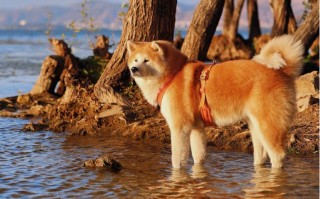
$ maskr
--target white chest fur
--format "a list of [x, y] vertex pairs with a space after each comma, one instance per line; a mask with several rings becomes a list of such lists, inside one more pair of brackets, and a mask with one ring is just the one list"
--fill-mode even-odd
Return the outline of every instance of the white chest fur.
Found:
[[162, 84], [158, 81], [154, 79], [136, 78], [135, 79], [136, 83], [137, 83], [141, 90], [144, 96], [144, 97], [151, 105], [155, 106], [159, 105], [157, 103], [157, 97], [159, 89], [160, 88]]

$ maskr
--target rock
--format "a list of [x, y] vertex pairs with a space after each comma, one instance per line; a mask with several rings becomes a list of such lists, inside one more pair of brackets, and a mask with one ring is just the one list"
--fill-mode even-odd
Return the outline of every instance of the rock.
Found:
[[25, 105], [31, 102], [31, 96], [27, 94], [23, 94], [25, 95], [19, 95], [17, 98], [17, 103], [24, 105]]
[[296, 95], [298, 111], [301, 112], [308, 108], [311, 104], [317, 103], [319, 100], [319, 73], [318, 71], [314, 71], [312, 72], [299, 77], [295, 82], [296, 88]]
[[319, 97], [316, 98], [312, 96], [308, 95], [309, 96], [305, 96], [298, 99], [297, 103], [298, 111], [301, 112], [305, 110], [311, 105], [317, 103], [319, 101]]
[[28, 111], [27, 114], [30, 115], [34, 116], [35, 117], [39, 117], [37, 116], [41, 115], [43, 108], [43, 106], [41, 105], [34, 105], [36, 106], [32, 106]]
[[32, 132], [45, 130], [49, 127], [48, 126], [47, 124], [40, 124], [28, 123], [30, 124], [26, 124], [23, 128], [22, 130], [25, 131], [34, 131]]
[[106, 155], [103, 156], [98, 158], [97, 158], [93, 160], [88, 160], [84, 162], [83, 166], [86, 167], [105, 167], [109, 169], [114, 172], [118, 172], [122, 170], [122, 165], [111, 157]]
[[296, 83], [297, 94], [297, 98], [303, 97], [309, 95], [315, 95], [319, 93], [319, 72], [315, 71], [313, 71], [313, 72], [303, 75], [298, 78], [295, 83]]

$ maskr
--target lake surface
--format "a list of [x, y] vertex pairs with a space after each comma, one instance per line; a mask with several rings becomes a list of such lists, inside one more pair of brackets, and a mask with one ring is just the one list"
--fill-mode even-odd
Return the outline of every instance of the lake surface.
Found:
[[[38, 132], [21, 132], [23, 125], [31, 122], [27, 120], [0, 117], [0, 198], [319, 198], [319, 158], [290, 157], [285, 160], [285, 168], [281, 170], [272, 170], [269, 163], [265, 167], [257, 168], [252, 167], [253, 159], [252, 154], [248, 153], [216, 151], [210, 146], [207, 160], [203, 166], [192, 166], [191, 158], [186, 169], [176, 170], [171, 169], [171, 155], [170, 148], [156, 141], [152, 142], [136, 141], [124, 138], [103, 136], [101, 137], [71, 136], [66, 133], [56, 133], [44, 131]], [[29, 91], [33, 85], [40, 70], [42, 60], [50, 53], [46, 41], [46, 37], [34, 32], [0, 32], [0, 97], [10, 96]], [[120, 162], [124, 168], [120, 173], [113, 173], [104, 168], [97, 168], [91, 169], [82, 167], [83, 161], [108, 154]], [[84, 42], [86, 37], [84, 34], [75, 41], [80, 47], [85, 46]], [[75, 50], [84, 57], [91, 53], [90, 49]]]
[[[192, 160], [186, 169], [178, 170], [171, 170], [170, 149], [157, 142], [150, 143], [115, 137], [101, 137], [69, 136], [64, 133], [40, 132], [21, 132], [22, 125], [28, 123], [27, 120], [4, 118], [0, 118], [0, 143], [1, 147], [0, 160], [0, 198], [97, 198], [102, 197], [109, 198], [160, 197], [199, 197], [222, 198], [318, 198], [319, 185], [318, 160], [314, 158], [290, 158], [285, 161], [285, 168], [281, 170], [272, 170], [268, 167], [254, 169], [252, 165], [252, 154], [236, 152], [221, 152], [209, 147], [209, 153], [206, 163], [202, 166], [192, 166]], [[120, 173], [113, 173], [104, 168], [91, 169], [82, 167], [83, 161], [95, 158], [105, 154], [111, 155], [125, 167]]]

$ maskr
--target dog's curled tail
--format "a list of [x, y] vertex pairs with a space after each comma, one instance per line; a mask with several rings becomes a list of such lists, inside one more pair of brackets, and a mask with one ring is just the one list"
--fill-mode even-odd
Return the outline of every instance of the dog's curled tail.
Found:
[[285, 35], [276, 37], [269, 41], [266, 45], [262, 47], [260, 54], [253, 57], [253, 60], [257, 62], [267, 66], [267, 67], [272, 69], [281, 70], [288, 75], [294, 78], [299, 76], [303, 66], [303, 59], [304, 47], [301, 41], [296, 41], [292, 35]]

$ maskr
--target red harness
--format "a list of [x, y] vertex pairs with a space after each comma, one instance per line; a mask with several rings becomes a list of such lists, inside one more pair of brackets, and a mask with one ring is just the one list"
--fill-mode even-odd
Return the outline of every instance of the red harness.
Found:
[[204, 65], [200, 77], [200, 93], [201, 95], [199, 107], [201, 116], [205, 127], [213, 126], [217, 126], [214, 121], [211, 114], [211, 110], [208, 104], [206, 94], [206, 82], [209, 78], [209, 74], [212, 67], [213, 66], [215, 65], [215, 61], [210, 65]]
[[[207, 81], [209, 77], [209, 73], [212, 67], [213, 66], [214, 66], [216, 62], [210, 65], [205, 65], [204, 63], [196, 61], [199, 63], [201, 63], [202, 67], [202, 71], [199, 80], [200, 78], [200, 100], [199, 109], [202, 120], [205, 127], [213, 126], [217, 126], [216, 125], [211, 115], [211, 111], [207, 101], [206, 94], [205, 85], [206, 87], [206, 81]], [[162, 100], [163, 97], [170, 86], [176, 75], [172, 77], [161, 86], [158, 92], [157, 98], [157, 102], [159, 106], [161, 106]]]
[[172, 77], [161, 86], [158, 91], [157, 100], [158, 105], [161, 106], [162, 100], [163, 97], [169, 87], [174, 79], [176, 75], [175, 75]]

